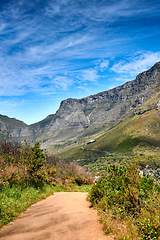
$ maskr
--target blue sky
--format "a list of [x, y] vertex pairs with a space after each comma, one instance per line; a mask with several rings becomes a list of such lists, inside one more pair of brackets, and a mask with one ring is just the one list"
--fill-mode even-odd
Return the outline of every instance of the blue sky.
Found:
[[61, 101], [67, 98], [82, 98], [92, 94], [107, 90], [122, 84], [127, 81], [135, 79], [136, 75], [141, 72], [148, 69], [153, 65], [160, 60], [160, 0], [136, 0], [132, 1], [128, 0], [38, 0], [28, 0], [0, 0], [0, 114], [7, 115], [21, 120], [29, 124], [42, 120], [48, 115], [55, 113], [59, 106]]

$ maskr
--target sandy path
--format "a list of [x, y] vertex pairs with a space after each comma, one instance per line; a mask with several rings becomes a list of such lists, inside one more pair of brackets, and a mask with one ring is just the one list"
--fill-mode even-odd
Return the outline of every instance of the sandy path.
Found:
[[101, 224], [98, 222], [97, 213], [95, 210], [89, 208], [90, 203], [86, 201], [87, 193], [73, 192], [59, 192], [38, 203], [33, 205], [18, 218], [13, 222], [4, 227], [0, 232], [0, 239], [5, 240], [108, 240], [111, 238], [104, 236]]

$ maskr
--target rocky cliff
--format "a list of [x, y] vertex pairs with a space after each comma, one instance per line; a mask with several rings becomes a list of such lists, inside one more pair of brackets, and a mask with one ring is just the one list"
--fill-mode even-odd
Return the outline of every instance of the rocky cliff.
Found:
[[[26, 139], [32, 141], [39, 140], [43, 143], [44, 147], [55, 144], [57, 142], [63, 142], [67, 140], [77, 138], [83, 135], [91, 134], [100, 130], [105, 127], [109, 127], [135, 114], [141, 114], [141, 106], [159, 92], [160, 92], [160, 62], [158, 62], [149, 70], [139, 74], [135, 79], [111, 90], [102, 92], [82, 99], [72, 99], [72, 98], [62, 101], [58, 110], [55, 114], [49, 116], [40, 122], [28, 126], [22, 122], [18, 125], [16, 124], [11, 126], [6, 124], [12, 136], [20, 140]], [[159, 102], [157, 101], [148, 106], [149, 109], [158, 107]], [[0, 121], [0, 127], [4, 128], [5, 121]]]

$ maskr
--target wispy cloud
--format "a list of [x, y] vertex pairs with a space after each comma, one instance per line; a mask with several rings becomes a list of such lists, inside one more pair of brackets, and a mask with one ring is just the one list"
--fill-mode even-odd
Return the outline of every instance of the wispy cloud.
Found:
[[4, 100], [0, 99], [0, 114], [5, 115], [11, 114], [12, 115], [16, 107], [22, 104], [23, 103], [17, 102], [18, 101], [12, 99], [8, 99]]
[[94, 64], [93, 68], [90, 68], [82, 70], [78, 72], [78, 79], [79, 79], [83, 81], [97, 82], [98, 79], [103, 77], [103, 74], [102, 73], [108, 69], [110, 61], [107, 59], [100, 59], [96, 60], [93, 64]]
[[[149, 52], [143, 48], [145, 37], [151, 39], [154, 34], [154, 39], [159, 39], [158, 26], [160, 9], [157, 5], [157, 1], [137, 0], [133, 1], [127, 0], [108, 0], [83, 1], [69, 0], [40, 0], [30, 1], [22, 0], [10, 1], [10, 0], [5, 3], [0, 3], [0, 86], [0, 96], [23, 96], [26, 94], [35, 94], [40, 95], [56, 94], [56, 92], [61, 90], [67, 92], [69, 88], [71, 92], [78, 88], [95, 86], [94, 92], [98, 91], [97, 86], [111, 86], [113, 78], [118, 80], [123, 79], [124, 81], [133, 77], [140, 72], [148, 68], [160, 59], [160, 53], [153, 50]], [[138, 49], [142, 51], [131, 57]], [[147, 49], [151, 49], [151, 43]]]
[[65, 89], [73, 83], [73, 80], [71, 78], [64, 76], [57, 76], [56, 78], [52, 79], [52, 83], [54, 84], [56, 88], [61, 88]]
[[99, 65], [99, 67], [101, 71], [105, 71], [109, 66], [109, 60], [102, 60]]
[[160, 52], [152, 53], [154, 52], [142, 52], [138, 53], [128, 59], [121, 61], [113, 65], [114, 66], [110, 69], [113, 71], [117, 73], [128, 74], [126, 75], [134, 76], [139, 73], [146, 70], [154, 64], [159, 61], [160, 61]]
[[82, 72], [82, 76], [81, 76], [83, 80], [88, 81], [96, 81], [98, 79], [98, 75], [97, 70], [93, 69], [88, 69], [83, 71]]

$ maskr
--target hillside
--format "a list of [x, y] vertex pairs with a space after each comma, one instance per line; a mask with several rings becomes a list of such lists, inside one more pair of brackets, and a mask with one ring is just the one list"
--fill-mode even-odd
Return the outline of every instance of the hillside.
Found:
[[91, 138], [87, 137], [78, 141], [76, 143], [65, 146], [61, 146], [60, 144], [58, 148], [55, 147], [54, 150], [59, 157], [70, 160], [77, 160], [83, 163], [99, 159], [99, 158], [108, 156], [108, 153], [115, 154], [123, 153], [126, 154], [132, 154], [136, 153], [143, 154], [147, 156], [155, 156], [160, 157], [160, 107], [159, 102], [160, 98], [160, 94], [159, 93], [139, 108], [138, 106], [135, 110], [136, 114], [133, 116], [109, 128], [106, 128], [102, 131], [92, 136], [95, 142], [88, 144]]
[[[139, 74], [136, 79], [113, 89], [106, 91], [80, 99], [72, 99], [72, 98], [62, 101], [59, 108], [55, 114], [50, 115], [40, 122], [30, 125], [29, 126], [20, 121], [7, 118], [0, 116], [0, 127], [4, 136], [6, 129], [13, 138], [19, 141], [26, 139], [30, 142], [38, 140], [41, 142], [43, 148], [48, 149], [49, 152], [57, 152], [56, 150], [57, 146], [61, 147], [58, 151], [69, 149], [74, 148], [82, 143], [96, 137], [96, 138], [105, 133], [106, 137], [102, 136], [92, 145], [96, 148], [104, 149], [109, 151], [118, 149], [122, 149], [120, 144], [124, 145], [127, 137], [130, 137], [134, 141], [142, 142], [141, 130], [145, 123], [147, 118], [154, 122], [154, 117], [159, 119], [158, 115], [160, 84], [160, 62], [158, 62], [149, 70]], [[152, 141], [152, 137], [156, 138], [153, 142], [155, 147], [159, 145], [158, 139], [152, 132], [150, 137], [149, 133], [154, 129], [146, 125], [143, 134], [143, 142], [150, 144]], [[132, 134], [129, 129], [134, 122], [138, 127]], [[103, 142], [102, 146], [98, 145], [98, 142]], [[136, 121], [143, 123], [137, 125]]]
[[26, 128], [27, 128], [27, 125], [25, 123], [14, 118], [10, 118], [7, 116], [1, 115], [0, 113], [0, 135], [1, 139], [3, 137], [13, 137], [17, 139], [18, 140], [21, 130], [21, 129]]
[[130, 82], [124, 84], [111, 90], [100, 93], [81, 99], [69, 99], [62, 101], [60, 107], [56, 113], [56, 114], [48, 116], [46, 119], [37, 124], [33, 125], [36, 137], [37, 138], [42, 141], [45, 148], [59, 142], [64, 142], [70, 139], [74, 140], [82, 136], [89, 136], [113, 125], [123, 120], [130, 117], [135, 115], [137, 110], [137, 105], [139, 107], [155, 96], [155, 94], [159, 91], [160, 85], [160, 62], [155, 64], [151, 69], [138, 75], [136, 79]]

